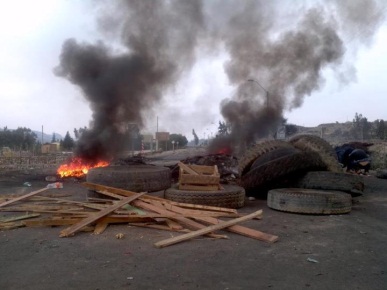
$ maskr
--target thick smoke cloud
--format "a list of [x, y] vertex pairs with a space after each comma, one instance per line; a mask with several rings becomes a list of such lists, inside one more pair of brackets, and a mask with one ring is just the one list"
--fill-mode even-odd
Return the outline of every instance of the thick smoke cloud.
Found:
[[220, 1], [146, 1], [136, 0], [102, 3], [104, 13], [98, 16], [98, 23], [102, 32], [111, 39], [119, 38], [121, 45], [120, 54], [102, 43], [92, 44], [80, 43], [72, 39], [65, 41], [56, 72], [81, 88], [93, 111], [93, 119], [88, 132], [82, 135], [77, 150], [79, 156], [93, 160], [97, 158], [111, 158], [122, 149], [125, 143], [122, 137], [128, 123], [137, 123], [140, 127], [144, 122], [144, 114], [155, 107], [163, 97], [195, 63], [199, 51], [214, 57], [219, 53], [227, 53], [228, 59], [224, 65], [224, 70], [235, 89], [235, 94], [222, 101], [220, 109], [225, 121], [231, 125], [232, 133], [224, 141], [233, 145], [250, 143], [259, 138], [268, 137], [283, 120], [284, 112], [301, 106], [305, 97], [311, 95], [324, 84], [323, 71], [328, 68], [335, 69], [348, 64], [345, 57], [350, 45], [369, 44], [374, 34], [385, 18], [385, 10], [382, 2], [365, 0], [347, 1], [323, 1], [320, 6], [316, 1], [234, 1], [230, 0]]
[[105, 15], [104, 26], [120, 25], [122, 30], [121, 41], [126, 49], [126, 53], [115, 54], [106, 46], [102, 43], [92, 44], [80, 43], [72, 39], [65, 41], [60, 58], [60, 64], [55, 70], [56, 74], [66, 78], [74, 84], [80, 87], [85, 98], [89, 101], [93, 114], [89, 130], [82, 134], [76, 148], [76, 154], [90, 161], [113, 158], [118, 152], [129, 148], [125, 135], [129, 123], [136, 123], [140, 128], [143, 124], [144, 112], [156, 105], [167, 88], [178, 80], [180, 74], [192, 65], [198, 35], [203, 28], [200, 2], [190, 1], [174, 1], [170, 2], [156, 1], [129, 1], [120, 3], [119, 12], [120, 22], [112, 23], [111, 18], [116, 20], [115, 15]]

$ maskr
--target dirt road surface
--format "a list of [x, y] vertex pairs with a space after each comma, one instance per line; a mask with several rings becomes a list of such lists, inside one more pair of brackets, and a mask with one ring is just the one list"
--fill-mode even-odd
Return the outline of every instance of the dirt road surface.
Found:
[[[0, 289], [174, 289], [322, 289], [387, 289], [387, 180], [365, 177], [366, 189], [364, 195], [355, 199], [351, 213], [344, 215], [318, 216], [291, 214], [272, 210], [267, 207], [265, 200], [246, 201], [246, 206], [239, 211], [249, 213], [263, 208], [263, 219], [250, 221], [242, 224], [258, 230], [280, 236], [279, 242], [269, 244], [228, 232], [218, 231], [229, 236], [228, 240], [215, 240], [207, 238], [199, 238], [160, 249], [154, 248], [153, 243], [180, 234], [165, 231], [120, 225], [109, 226], [102, 235], [81, 232], [70, 238], [59, 238], [60, 227], [22, 228], [0, 232]], [[46, 186], [44, 176], [48, 172], [12, 172], [0, 174], [0, 194], [13, 193], [27, 193]], [[78, 181], [66, 180], [63, 189], [50, 189], [49, 193], [67, 193], [80, 200], [86, 199], [87, 191]], [[126, 236], [122, 239], [114, 238], [117, 233], [122, 233]], [[22, 186], [25, 181], [32, 183], [31, 187]]]

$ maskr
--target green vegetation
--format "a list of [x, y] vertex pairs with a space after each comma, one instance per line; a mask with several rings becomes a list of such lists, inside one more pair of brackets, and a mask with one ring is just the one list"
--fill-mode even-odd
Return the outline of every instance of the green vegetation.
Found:
[[15, 130], [10, 130], [5, 126], [4, 129], [0, 131], [0, 148], [4, 147], [8, 147], [15, 151], [20, 150], [32, 150], [37, 143], [37, 136], [32, 130], [25, 127], [20, 127]]

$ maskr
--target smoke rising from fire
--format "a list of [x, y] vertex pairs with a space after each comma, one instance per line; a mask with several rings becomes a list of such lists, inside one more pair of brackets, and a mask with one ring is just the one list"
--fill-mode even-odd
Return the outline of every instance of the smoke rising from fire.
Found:
[[[383, 2], [366, 0], [348, 1], [327, 1], [320, 5], [315, 1], [298, 1], [289, 3], [285, 1], [180, 1], [146, 1], [136, 0], [104, 3], [104, 14], [98, 16], [99, 28], [111, 39], [118, 37], [122, 47], [119, 53], [101, 42], [94, 44], [81, 43], [72, 39], [65, 41], [56, 73], [80, 87], [93, 112], [90, 128], [79, 140], [77, 150], [79, 156], [90, 159], [114, 157], [125, 145], [123, 134], [128, 123], [144, 124], [145, 113], [156, 107], [168, 90], [176, 84], [185, 72], [189, 71], [196, 62], [199, 51], [213, 57], [224, 52], [228, 55], [224, 70], [235, 89], [235, 94], [222, 101], [220, 109], [225, 121], [231, 124], [232, 132], [225, 142], [251, 142], [272, 132], [283, 119], [284, 112], [301, 106], [305, 97], [310, 95], [324, 84], [323, 70], [329, 68], [339, 71], [341, 66], [346, 63], [345, 54], [349, 49], [348, 40], [352, 46], [371, 43], [373, 35], [385, 18]], [[289, 9], [293, 5], [297, 8]]]

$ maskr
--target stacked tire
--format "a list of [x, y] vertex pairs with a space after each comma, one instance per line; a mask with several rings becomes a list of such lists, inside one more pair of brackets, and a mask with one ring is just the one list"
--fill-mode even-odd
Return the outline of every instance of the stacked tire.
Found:
[[240, 161], [239, 167], [241, 178], [241, 184], [246, 190], [249, 196], [267, 197], [268, 206], [274, 209], [291, 212], [320, 214], [348, 213], [351, 209], [351, 196], [357, 196], [362, 194], [364, 187], [361, 177], [344, 173], [339, 163], [333, 147], [326, 141], [318, 136], [308, 135], [299, 135], [292, 138], [287, 142], [276, 140], [258, 142], [254, 147], [249, 149]]

